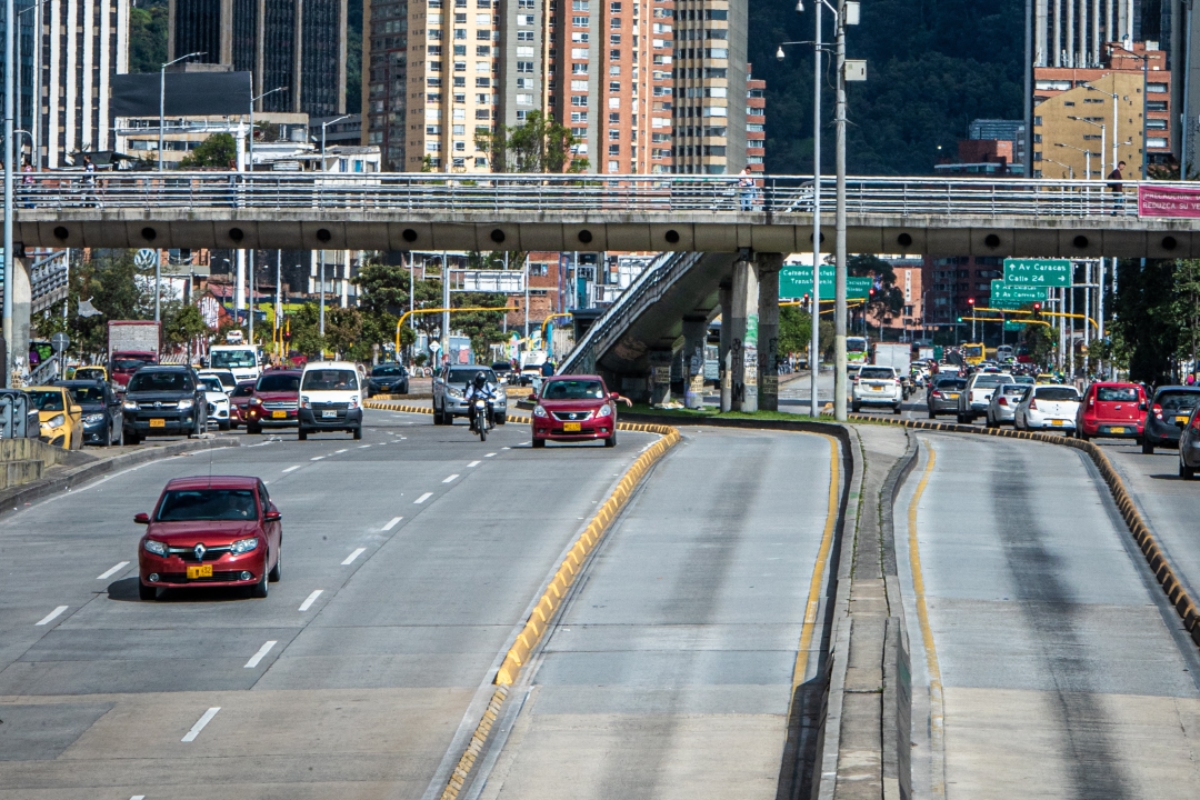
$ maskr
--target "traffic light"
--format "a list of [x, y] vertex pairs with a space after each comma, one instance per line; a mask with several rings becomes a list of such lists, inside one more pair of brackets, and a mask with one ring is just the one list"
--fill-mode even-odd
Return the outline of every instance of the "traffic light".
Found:
[[975, 299], [972, 297], [968, 297], [967, 301], [968, 305], [969, 306], [973, 308], [975, 304]]
[[286, 318], [284, 322], [283, 335], [284, 341], [290, 341], [291, 337], [290, 326], [290, 318]]
[[1037, 313], [1041, 311], [1042, 305], [1040, 302], [1036, 302], [1034, 303], [1033, 304], [1033, 310], [1036, 314]]
[[963, 317], [959, 316], [957, 319], [958, 324], [963, 322]]

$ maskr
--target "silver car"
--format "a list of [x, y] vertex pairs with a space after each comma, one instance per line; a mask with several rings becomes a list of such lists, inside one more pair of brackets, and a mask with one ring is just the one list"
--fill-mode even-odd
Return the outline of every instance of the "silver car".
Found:
[[993, 393], [986, 412], [986, 427], [998, 427], [1006, 423], [1010, 424], [1014, 423], [1016, 408], [1033, 387], [1011, 383], [999, 386]]
[[465, 390], [479, 372], [483, 372], [495, 391], [496, 398], [493, 402], [493, 411], [496, 424], [505, 424], [507, 415], [507, 400], [505, 390], [492, 370], [485, 366], [475, 365], [451, 366], [440, 373], [433, 379], [433, 400], [434, 424], [452, 424], [455, 416], [468, 417], [468, 409], [465, 399]]
[[957, 410], [957, 420], [959, 424], [966, 424], [974, 422], [975, 418], [986, 413], [993, 393], [999, 386], [1013, 383], [1013, 377], [1006, 373], [991, 373], [975, 372], [968, 380], [966, 389], [961, 393]]

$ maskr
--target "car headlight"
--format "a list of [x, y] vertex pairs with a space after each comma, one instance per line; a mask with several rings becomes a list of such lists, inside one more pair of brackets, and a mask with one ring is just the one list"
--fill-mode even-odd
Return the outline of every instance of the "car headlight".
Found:
[[128, 401], [128, 400], [123, 403], [123, 409], [126, 411], [131, 411], [135, 412], [139, 410], [139, 404], [135, 401]]
[[607, 417], [611, 416], [613, 410], [611, 405], [606, 403], [600, 407], [596, 413], [596, 417]]
[[83, 420], [86, 425], [93, 425], [104, 421], [106, 415], [98, 413], [86, 415]]
[[194, 401], [190, 399], [181, 399], [178, 404], [178, 409], [182, 411], [190, 409], [194, 406]]
[[311, 404], [309, 396], [301, 396], [299, 401], [300, 407], [306, 409], [311, 409]]
[[257, 549], [259, 541], [256, 537], [234, 541], [230, 547], [230, 552], [235, 555], [247, 553]]
[[349, 403], [349, 409], [355, 409], [359, 408], [359, 398], [356, 396], [351, 396]]
[[144, 549], [149, 552], [159, 556], [166, 557], [169, 553], [167, 544], [155, 540], [147, 539], [144, 543]]
[[534, 416], [540, 418], [547, 418], [548, 414], [546, 410], [540, 404], [534, 407], [533, 414]]
[[50, 428], [56, 428], [62, 426], [65, 422], [65, 416], [62, 414], [57, 414], [45, 422], [44, 425]]
[[447, 387], [447, 394], [453, 398], [462, 399], [464, 395], [463, 391], [452, 387]]

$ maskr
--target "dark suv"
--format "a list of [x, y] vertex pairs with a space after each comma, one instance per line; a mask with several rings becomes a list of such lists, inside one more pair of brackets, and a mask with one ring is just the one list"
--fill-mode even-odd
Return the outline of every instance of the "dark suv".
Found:
[[194, 370], [187, 366], [156, 365], [143, 367], [133, 374], [127, 386], [123, 408], [124, 416], [124, 434], [126, 444], [137, 444], [146, 436], [177, 435], [198, 436], [205, 432], [207, 420], [207, 398]]
[[367, 392], [368, 396], [379, 394], [408, 394], [409, 388], [409, 378], [407, 370], [401, 365], [397, 363], [384, 363], [373, 367], [367, 382]]

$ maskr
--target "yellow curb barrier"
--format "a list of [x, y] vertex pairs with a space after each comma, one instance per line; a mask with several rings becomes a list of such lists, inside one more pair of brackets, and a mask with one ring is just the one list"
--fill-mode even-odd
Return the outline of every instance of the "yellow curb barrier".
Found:
[[1148, 566], [1170, 601], [1196, 644], [1200, 646], [1200, 612], [1187, 591], [1175, 575], [1173, 568], [1160, 549], [1118, 473], [1104, 452], [1092, 442], [1066, 437], [1061, 434], [1050, 434], [1031, 431], [1018, 431], [1005, 428], [979, 428], [971, 426], [908, 419], [896, 420], [859, 414], [850, 414], [850, 421], [900, 426], [908, 428], [954, 433], [964, 433], [1034, 441], [1072, 448], [1086, 452], [1099, 471], [1129, 531], [1139, 546]]

